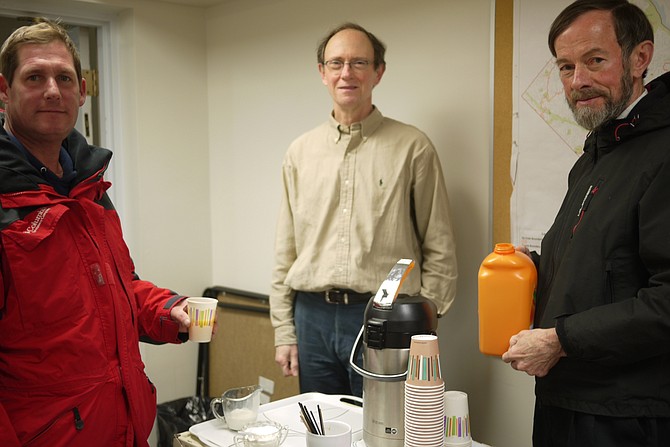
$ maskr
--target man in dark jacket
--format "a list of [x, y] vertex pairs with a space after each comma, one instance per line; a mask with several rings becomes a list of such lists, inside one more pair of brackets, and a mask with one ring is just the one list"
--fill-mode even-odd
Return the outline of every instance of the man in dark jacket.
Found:
[[516, 369], [536, 377], [536, 400], [533, 435], [533, 446], [626, 446], [670, 446], [670, 72], [645, 85], [643, 80], [653, 55], [653, 30], [642, 10], [624, 0], [580, 0], [567, 7], [553, 22], [549, 35], [549, 46], [554, 55], [567, 100], [578, 124], [590, 130], [583, 153], [569, 174], [568, 191], [554, 222], [542, 241], [542, 256], [532, 256], [540, 268], [534, 329], [513, 336], [503, 359]]
[[146, 376], [139, 350], [139, 336], [147, 336], [156, 341], [179, 343], [189, 324], [185, 298], [138, 278], [123, 238], [119, 219], [105, 191], [111, 185], [103, 179], [112, 152], [89, 145], [81, 134], [73, 130], [86, 90], [76, 48], [64, 29], [56, 23], [46, 21], [17, 29], [0, 49], [0, 97], [6, 112], [0, 119], [0, 444], [4, 447], [92, 447], [145, 447], [157, 412], [155, 388]]

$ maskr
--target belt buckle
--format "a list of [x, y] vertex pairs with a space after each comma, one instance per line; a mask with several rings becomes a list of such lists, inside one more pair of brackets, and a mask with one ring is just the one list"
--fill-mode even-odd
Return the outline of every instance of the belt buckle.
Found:
[[[326, 290], [324, 293], [324, 297], [326, 302], [330, 304], [339, 304], [344, 303], [342, 304], [348, 305], [349, 303], [349, 299], [348, 292], [342, 292], [338, 290]], [[342, 301], [339, 301], [331, 300], [330, 293], [332, 292], [333, 294], [337, 294], [342, 297]]]

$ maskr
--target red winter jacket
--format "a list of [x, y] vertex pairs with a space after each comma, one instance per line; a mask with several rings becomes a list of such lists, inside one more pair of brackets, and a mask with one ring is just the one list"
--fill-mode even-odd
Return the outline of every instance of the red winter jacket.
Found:
[[155, 388], [145, 374], [139, 350], [139, 337], [145, 335], [156, 341], [179, 343], [178, 325], [169, 318], [170, 309], [184, 298], [138, 278], [123, 238], [119, 218], [105, 192], [110, 185], [102, 179], [111, 156], [109, 151], [88, 145], [80, 134], [73, 132], [64, 143], [73, 160], [77, 176], [69, 197], [59, 195], [41, 177], [4, 132], [0, 130], [0, 442], [3, 447], [25, 446], [36, 447], [146, 446], [156, 413]]

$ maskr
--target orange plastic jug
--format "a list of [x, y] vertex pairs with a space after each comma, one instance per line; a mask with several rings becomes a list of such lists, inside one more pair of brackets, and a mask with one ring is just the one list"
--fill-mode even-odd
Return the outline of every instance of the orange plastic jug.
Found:
[[500, 356], [508, 350], [510, 338], [521, 330], [529, 329], [532, 323], [534, 310], [534, 298], [537, 282], [537, 274], [535, 266], [528, 256], [516, 252], [513, 244], [507, 243], [500, 243], [495, 245], [494, 251], [484, 259], [480, 267], [478, 277], [479, 350], [484, 354]]

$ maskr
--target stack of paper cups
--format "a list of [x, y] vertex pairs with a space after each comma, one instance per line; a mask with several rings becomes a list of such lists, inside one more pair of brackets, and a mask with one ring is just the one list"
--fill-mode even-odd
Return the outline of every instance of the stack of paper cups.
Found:
[[409, 355], [407, 378], [405, 384], [405, 447], [444, 447], [444, 383], [441, 375], [438, 339], [433, 335], [413, 335], [411, 341]]

